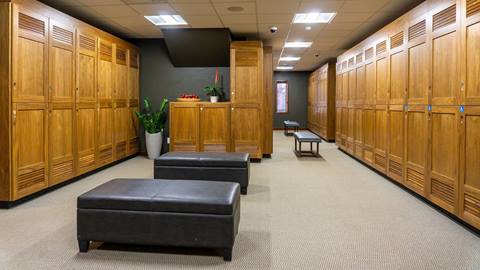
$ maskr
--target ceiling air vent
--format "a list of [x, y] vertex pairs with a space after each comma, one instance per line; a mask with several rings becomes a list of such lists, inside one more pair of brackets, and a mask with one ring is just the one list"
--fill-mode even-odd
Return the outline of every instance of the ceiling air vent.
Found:
[[408, 37], [409, 41], [411, 41], [416, 38], [417, 38], [426, 34], [426, 22], [427, 21], [423, 20], [414, 25], [409, 27], [408, 32]]
[[456, 22], [456, 6], [455, 4], [441, 11], [434, 15], [433, 16], [433, 31], [435, 31]]

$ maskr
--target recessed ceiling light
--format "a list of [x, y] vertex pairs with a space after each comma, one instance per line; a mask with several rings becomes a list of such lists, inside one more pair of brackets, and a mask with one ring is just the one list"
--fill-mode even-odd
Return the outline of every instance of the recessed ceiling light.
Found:
[[310, 26], [306, 26], [305, 29], [307, 30], [311, 30], [313, 28]]
[[315, 12], [313, 13], [297, 13], [294, 18], [293, 23], [330, 23], [334, 17], [335, 17], [336, 13], [319, 13]]
[[293, 66], [277, 66], [277, 68], [275, 69], [280, 70], [292, 70], [293, 68]]
[[282, 57], [281, 56], [280, 61], [297, 61], [301, 59], [301, 57]]
[[232, 7], [228, 7], [227, 10], [233, 12], [240, 12], [244, 10], [244, 8], [239, 6], [230, 6]]
[[156, 16], [144, 16], [144, 17], [155, 25], [160, 26], [164, 26], [183, 25], [188, 25], [188, 23], [179, 15], [160, 15]]
[[312, 42], [286, 42], [284, 46], [286, 48], [306, 48], [311, 46], [312, 44]]

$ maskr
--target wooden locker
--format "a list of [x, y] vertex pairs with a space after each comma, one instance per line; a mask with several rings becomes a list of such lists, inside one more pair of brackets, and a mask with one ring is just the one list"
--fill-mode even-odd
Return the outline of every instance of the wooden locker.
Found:
[[169, 107], [170, 111], [169, 115], [170, 151], [200, 151], [198, 142], [199, 134], [199, 106], [195, 103], [185, 102], [183, 103], [170, 103]]
[[200, 132], [199, 136], [200, 146], [199, 144], [200, 151], [211, 152], [230, 152], [230, 104], [226, 103], [205, 103], [200, 105]]
[[15, 200], [48, 187], [48, 105], [45, 103], [14, 103], [12, 112], [13, 122], [12, 140], [13, 146], [12, 169], [13, 179], [13, 190], [12, 199]]
[[342, 75], [342, 92], [341, 96], [342, 98], [342, 104], [344, 107], [348, 106], [349, 96], [349, 87], [350, 89], [349, 80], [349, 75], [348, 71], [345, 71]]
[[376, 63], [376, 78], [375, 76], [376, 84], [376, 92], [375, 99], [376, 105], [386, 105], [388, 96], [389, 88], [389, 66], [388, 59], [386, 56], [386, 42], [385, 40], [376, 45], [376, 52], [377, 56]]
[[99, 102], [97, 110], [97, 119], [98, 119], [96, 127], [97, 135], [97, 144], [96, 149], [98, 161], [97, 160], [98, 165], [96, 166], [101, 166], [109, 163], [113, 161], [114, 149], [113, 151], [114, 141], [114, 129], [115, 127], [112, 104], [111, 102]]
[[462, 80], [466, 84], [461, 86], [464, 91], [462, 99], [462, 104], [473, 105], [480, 105], [480, 78], [478, 75], [480, 72], [480, 15], [479, 17], [480, 10], [477, 2], [471, 0], [467, 0], [466, 17], [464, 24], [464, 30], [462, 32], [462, 44], [465, 44], [462, 49], [464, 49], [462, 63], [462, 68], [467, 69], [461, 73], [463, 73]]
[[98, 102], [112, 102], [113, 96], [114, 71], [113, 70], [113, 45], [112, 43], [102, 39], [99, 39], [98, 44], [99, 51], [98, 54], [98, 73], [97, 77], [98, 85]]
[[355, 156], [361, 160], [363, 160], [363, 109], [360, 107], [354, 109], [355, 124], [354, 129], [354, 141], [355, 139], [354, 152]]
[[127, 149], [128, 129], [128, 125], [130, 121], [129, 116], [130, 111], [127, 106], [126, 102], [116, 102], [116, 106], [114, 109], [114, 146], [114, 159], [119, 160], [127, 156]]
[[375, 134], [375, 109], [366, 107], [363, 110], [363, 132], [364, 140], [363, 151], [363, 155], [364, 161], [368, 164], [372, 166], [374, 165], [374, 156]]
[[456, 206], [458, 190], [458, 159], [459, 155], [458, 132], [458, 116], [457, 112], [458, 108], [453, 106], [449, 107], [437, 107], [433, 106], [432, 110], [429, 114], [429, 133], [431, 144], [431, 148], [429, 149], [430, 169], [429, 174], [430, 178], [428, 184], [429, 184], [428, 195], [431, 200], [449, 212], [453, 213], [457, 210]]
[[404, 152], [404, 123], [405, 117], [402, 105], [390, 105], [388, 112], [388, 131], [387, 133], [389, 137], [388, 140], [388, 162], [387, 175], [393, 179], [399, 182], [403, 182]]
[[356, 96], [356, 100], [355, 104], [358, 105], [363, 105], [365, 98], [365, 66], [362, 65], [357, 68], [357, 77]]
[[374, 138], [375, 145], [374, 152], [375, 150], [374, 162], [376, 169], [386, 174], [387, 164], [387, 111], [385, 106], [377, 105], [375, 112], [375, 120], [374, 131], [375, 129]]
[[74, 127], [75, 71], [75, 57], [74, 52], [75, 44], [74, 37], [75, 29], [71, 26], [63, 25], [50, 19], [49, 52], [49, 98], [50, 102], [49, 109], [49, 167], [49, 185], [51, 186], [72, 178], [75, 174], [74, 155]]
[[347, 137], [347, 151], [352, 154], [354, 154], [354, 144], [355, 144], [354, 140], [355, 124], [355, 110], [352, 106], [351, 108], [348, 108], [348, 118]]
[[134, 106], [129, 107], [127, 118], [128, 118], [128, 155], [138, 154], [139, 150], [139, 122], [137, 117], [135, 114], [135, 112], [139, 111], [139, 107]]
[[97, 57], [97, 42], [96, 37], [92, 34], [87, 32], [82, 29], [77, 31], [77, 46], [76, 51], [77, 55], [76, 62], [76, 114], [76, 158], [77, 174], [82, 174], [95, 169], [97, 163], [96, 158], [96, 144], [97, 137], [96, 126], [97, 120], [96, 87], [97, 83], [96, 79]]
[[336, 119], [335, 138], [336, 145], [339, 147], [341, 147], [341, 132], [342, 114], [342, 108], [338, 107], [336, 109]]
[[428, 104], [429, 100], [429, 94], [428, 94], [430, 82], [430, 70], [429, 57], [430, 53], [429, 46], [427, 42], [426, 27], [426, 18], [422, 17], [421, 18], [412, 22], [408, 28], [407, 62], [408, 76], [407, 102], [409, 105], [422, 104]]
[[480, 107], [467, 106], [465, 109], [465, 113], [461, 115], [461, 156], [460, 154], [461, 164], [460, 190], [459, 199], [459, 211], [460, 217], [477, 228], [480, 228], [480, 143]]
[[404, 48], [404, 31], [400, 31], [400, 32], [390, 37], [390, 81], [390, 86], [389, 105], [401, 105], [405, 104], [405, 96], [407, 92], [407, 88], [406, 84], [407, 80], [407, 73], [406, 56]]
[[365, 95], [364, 104], [369, 105], [375, 105], [376, 87], [375, 64], [372, 62], [365, 64]]
[[407, 109], [405, 123], [405, 177], [404, 181], [406, 186], [420, 195], [425, 196], [426, 188], [427, 168], [428, 164], [427, 159], [428, 131], [427, 112], [426, 114], [425, 106], [417, 105], [409, 105]]
[[433, 11], [432, 22], [432, 29], [433, 27], [431, 46], [432, 79], [431, 100], [431, 105], [456, 105], [459, 101], [459, 91], [460, 87], [459, 78], [459, 44], [460, 40], [458, 31], [457, 12], [457, 4], [444, 3], [448, 6], [443, 8], [444, 5], [439, 5], [442, 9], [437, 12]]
[[347, 150], [347, 136], [348, 132], [349, 116], [349, 110], [347, 107], [343, 107], [345, 108], [342, 108], [341, 125], [341, 147], [343, 150]]
[[348, 105], [351, 106], [355, 104], [356, 103], [357, 83], [357, 74], [356, 69], [353, 68], [353, 69], [349, 71], [349, 81], [348, 86], [349, 84], [349, 90]]
[[[336, 99], [335, 104], [336, 102], [336, 107], [341, 107], [342, 105], [342, 91], [343, 93], [342, 86], [342, 82], [343, 84], [342, 78], [342, 74], [340, 74], [340, 70], [337, 72], [339, 72], [336, 76], [336, 85], [335, 90], [336, 88], [336, 94], [335, 92]], [[337, 127], [339, 127], [338, 125]]]
[[231, 104], [231, 135], [232, 151], [237, 152], [242, 152], [253, 153], [252, 158], [260, 158], [259, 154], [261, 142], [261, 125], [259, 119], [261, 112], [257, 105], [235, 104]]
[[42, 16], [13, 4], [13, 25], [12, 29], [13, 33], [12, 46], [12, 63], [15, 63], [12, 72], [12, 102], [48, 102], [48, 35], [49, 31], [48, 26], [48, 18]]
[[114, 87], [115, 87], [114, 94], [115, 102], [125, 102], [128, 100], [130, 92], [129, 89], [129, 82], [128, 78], [130, 73], [129, 68], [128, 61], [127, 61], [129, 54], [128, 50], [120, 46], [116, 45], [115, 48], [115, 57], [114, 82], [115, 80]]

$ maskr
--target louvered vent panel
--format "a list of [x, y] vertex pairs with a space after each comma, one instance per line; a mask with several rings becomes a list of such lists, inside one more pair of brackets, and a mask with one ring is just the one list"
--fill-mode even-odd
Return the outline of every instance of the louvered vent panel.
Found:
[[111, 61], [112, 57], [112, 47], [109, 45], [102, 43], [100, 45], [100, 55], [103, 60], [106, 60]]
[[137, 152], [138, 150], [138, 139], [136, 138], [129, 140], [129, 147], [130, 153]]
[[69, 45], [73, 45], [73, 32], [67, 30], [60, 27], [54, 25], [53, 27], [53, 31], [52, 36], [53, 40], [56, 41]]
[[341, 71], [341, 64], [337, 64], [336, 67], [337, 71]]
[[456, 6], [455, 4], [441, 11], [434, 15], [433, 16], [433, 30], [435, 31], [456, 22]]
[[365, 60], [368, 60], [372, 58], [373, 56], [374, 51], [373, 47], [368, 49], [365, 52]]
[[45, 171], [42, 167], [42, 169], [36, 170], [25, 174], [19, 175], [17, 180], [18, 188], [20, 191], [36, 185], [45, 181]]
[[356, 57], [356, 62], [357, 64], [362, 62], [363, 60], [363, 54], [361, 53], [359, 54], [357, 54]]
[[480, 218], [480, 200], [477, 198], [467, 193], [465, 193], [464, 200], [464, 211], [479, 218]]
[[402, 165], [399, 163], [392, 160], [390, 160], [389, 165], [389, 169], [390, 173], [391, 173], [401, 178], [403, 174], [402, 171]]
[[126, 142], [120, 142], [122, 143], [117, 143], [116, 148], [116, 155], [117, 159], [120, 158], [122, 158], [126, 156]]
[[427, 21], [423, 20], [418, 23], [414, 25], [409, 27], [408, 32], [408, 40], [410, 41], [426, 34], [426, 22]]
[[136, 68], [138, 68], [138, 54], [134, 53], [131, 53], [130, 56], [130, 66]]
[[127, 53], [126, 55], [126, 50], [118, 48], [117, 47], [116, 53], [116, 57], [117, 63], [125, 65], [126, 63]]
[[353, 57], [349, 59], [348, 62], [348, 67], [352, 67], [355, 63], [355, 58]]
[[82, 169], [90, 167], [95, 165], [95, 156], [94, 154], [90, 154], [79, 158], [79, 165], [80, 169]]
[[91, 38], [81, 35], [80, 36], [80, 48], [90, 51], [95, 52], [95, 40]]
[[467, 17], [469, 17], [480, 12], [480, 0], [467, 0]]
[[392, 49], [400, 46], [403, 45], [403, 37], [404, 33], [402, 30], [401, 32], [391, 37], [390, 41], [390, 45]]
[[102, 162], [107, 162], [111, 160], [112, 156], [112, 148], [110, 147], [108, 148], [107, 148], [100, 150], [99, 155], [99, 160]]
[[384, 41], [380, 42], [380, 43], [376, 45], [376, 54], [378, 55], [383, 53], [386, 52], [387, 47], [386, 46], [386, 41]]
[[72, 175], [73, 173], [73, 161], [68, 161], [54, 165], [51, 172], [53, 177], [56, 178], [68, 177]]
[[19, 13], [19, 28], [23, 30], [29, 31], [33, 33], [38, 34], [42, 36], [45, 36], [45, 25], [44, 21], [37, 19], [22, 13]]
[[380, 155], [376, 154], [375, 155], [375, 164], [382, 168], [383, 169], [387, 168], [386, 167], [386, 158]]
[[410, 168], [407, 168], [406, 179], [407, 184], [419, 190], [423, 190], [424, 186], [424, 178], [423, 174], [416, 171]]
[[432, 178], [431, 187], [431, 194], [443, 201], [449, 205], [453, 206], [454, 200], [454, 194], [453, 187], [436, 179]]
[[342, 70], [347, 68], [347, 63], [346, 59], [343, 63], [342, 61]]

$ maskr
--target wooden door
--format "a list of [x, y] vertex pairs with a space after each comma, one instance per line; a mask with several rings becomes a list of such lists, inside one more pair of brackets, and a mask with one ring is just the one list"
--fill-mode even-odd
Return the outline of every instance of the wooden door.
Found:
[[362, 160], [363, 160], [363, 109], [361, 108], [357, 108], [355, 109], [354, 110], [355, 117], [354, 136], [355, 143], [354, 152], [356, 157]]
[[99, 38], [99, 42], [98, 65], [98, 73], [97, 77], [98, 85], [98, 102], [112, 102], [113, 96], [113, 77], [114, 74], [113, 69], [113, 44], [109, 42]]
[[347, 137], [347, 151], [352, 154], [354, 154], [354, 141], [355, 121], [355, 109], [353, 108], [348, 108], [348, 118]]
[[342, 108], [341, 127], [341, 148], [345, 150], [347, 150], [347, 136], [348, 132], [349, 116], [349, 110], [347, 107], [343, 107], [345, 108]]
[[245, 44], [249, 42], [240, 42], [238, 46], [232, 43], [231, 55], [230, 60], [231, 58], [231, 102], [237, 104], [261, 104], [263, 93], [263, 50], [261, 46], [258, 42], [252, 42], [252, 44]]
[[477, 1], [467, 0], [466, 11], [466, 18], [464, 24], [464, 29], [462, 32], [462, 43], [465, 46], [461, 48], [463, 52], [462, 67], [466, 69], [463, 73], [462, 80], [467, 85], [462, 85], [463, 95], [462, 104], [473, 105], [480, 105], [480, 79], [478, 75], [480, 72], [480, 12]]
[[200, 151], [211, 152], [225, 152], [230, 151], [230, 105], [225, 103], [209, 104], [208, 103], [200, 105], [200, 132], [199, 136], [200, 144]]
[[389, 72], [388, 67], [388, 60], [387, 56], [377, 60], [376, 63], [376, 103], [378, 105], [383, 105], [387, 104], [387, 97], [389, 89], [389, 80], [388, 76]]
[[348, 106], [349, 98], [350, 85], [349, 84], [349, 74], [347, 71], [342, 74], [342, 106]]
[[231, 104], [231, 135], [232, 151], [250, 153], [250, 158], [262, 158], [261, 149], [261, 124], [259, 118], [261, 111], [259, 107], [255, 105], [241, 105]]
[[126, 102], [118, 102], [117, 100], [114, 110], [114, 123], [115, 121], [114, 128], [114, 153], [115, 151], [114, 158], [115, 160], [119, 160], [127, 156], [127, 144], [128, 134], [129, 114], [130, 110], [127, 106]]
[[113, 157], [114, 151], [113, 152], [114, 140], [114, 130], [115, 126], [114, 119], [114, 114], [111, 102], [99, 102], [97, 106], [97, 123], [96, 128], [97, 136], [97, 144], [96, 148], [97, 152], [97, 166], [101, 166], [109, 163], [113, 161]]
[[176, 102], [172, 102], [169, 106], [170, 109], [169, 118], [170, 151], [199, 151], [199, 107], [197, 103], [183, 102], [180, 103]]
[[430, 70], [429, 57], [430, 53], [429, 46], [427, 42], [426, 25], [426, 18], [422, 17], [417, 20], [412, 22], [408, 28], [407, 60], [407, 67], [408, 85], [407, 94], [406, 98], [409, 105], [422, 104], [426, 105], [429, 101], [428, 97], [428, 93], [430, 86]]
[[129, 90], [129, 67], [127, 61], [128, 56], [129, 52], [128, 50], [122, 47], [117, 45], [115, 48], [115, 70], [114, 74], [115, 82], [114, 84], [115, 90], [114, 89], [115, 102], [125, 102], [128, 100], [130, 91]]
[[387, 175], [393, 179], [399, 182], [403, 182], [404, 146], [404, 122], [405, 118], [402, 105], [390, 105], [388, 113], [388, 166]]
[[356, 69], [352, 69], [349, 73], [349, 81], [348, 86], [349, 84], [349, 90], [348, 105], [351, 106], [355, 104], [356, 103], [357, 83], [357, 76]]
[[375, 64], [372, 62], [365, 64], [365, 96], [364, 103], [368, 105], [372, 105], [375, 104], [376, 87], [375, 70]]
[[363, 105], [365, 97], [365, 66], [361, 66], [357, 68], [357, 77], [356, 96], [356, 100], [355, 104], [358, 105]]
[[75, 60], [74, 50], [75, 46], [74, 35], [75, 29], [71, 26], [62, 25], [52, 20], [50, 21], [49, 64], [49, 98], [50, 102], [49, 109], [49, 181], [49, 185], [51, 186], [72, 178], [75, 174], [74, 157], [74, 111], [75, 89]]
[[431, 147], [429, 151], [430, 166], [428, 195], [431, 201], [432, 201], [451, 213], [455, 213], [458, 199], [458, 162], [459, 152], [458, 135], [457, 130], [459, 129], [457, 107], [436, 107], [434, 106], [429, 114], [430, 123], [429, 124]]
[[20, 103], [15, 104], [11, 107], [13, 108], [12, 117], [13, 130], [12, 134], [13, 150], [12, 170], [13, 178], [13, 194], [12, 199], [15, 200], [28, 195], [45, 188], [48, 186], [48, 167], [47, 162], [48, 158], [47, 154], [48, 150], [48, 126], [47, 122], [48, 116], [47, 103], [32, 103], [28, 104]]
[[363, 113], [363, 136], [364, 134], [363, 157], [365, 162], [373, 166], [374, 162], [374, 156], [375, 134], [375, 109], [371, 108], [364, 108]]
[[337, 146], [340, 147], [341, 147], [341, 125], [342, 119], [341, 121], [342, 115], [342, 108], [338, 107], [336, 109], [336, 114], [335, 121], [336, 119], [335, 128], [335, 141]]
[[459, 210], [460, 217], [476, 227], [476, 228], [480, 228], [480, 147], [480, 108], [466, 106], [464, 115], [463, 113], [460, 120], [461, 126], [461, 170], [460, 187]]
[[387, 130], [388, 132], [387, 125], [387, 112], [386, 107], [377, 106], [375, 113], [375, 128], [374, 126], [375, 134], [375, 158], [375, 166], [380, 172], [386, 173], [387, 161], [387, 141], [388, 135]]
[[96, 102], [97, 92], [96, 70], [97, 66], [97, 38], [93, 35], [82, 30], [77, 30], [77, 45], [76, 96], [76, 156], [77, 174], [82, 174], [95, 169], [97, 162], [96, 157], [97, 133], [96, 129], [97, 117], [97, 106]]
[[48, 26], [48, 19], [32, 12], [21, 8], [13, 4], [13, 18], [12, 63], [14, 63], [12, 70], [12, 102], [48, 102], [48, 35], [49, 31]]
[[[341, 74], [337, 74], [336, 77], [336, 84], [335, 88], [336, 88], [335, 96], [336, 96], [335, 100], [336, 106], [337, 108], [342, 106], [342, 102], [341, 102], [343, 97], [342, 96], [342, 91], [343, 93], [342, 86], [342, 76]], [[337, 127], [339, 127], [338, 124]]]
[[444, 3], [447, 5], [440, 5], [439, 10], [437, 9], [432, 11], [433, 15], [432, 22], [433, 28], [431, 49], [432, 49], [431, 59], [432, 67], [432, 78], [431, 101], [433, 105], [454, 105], [458, 103], [460, 90], [459, 73], [460, 68], [459, 61], [459, 45], [460, 41], [459, 30], [459, 23], [457, 8], [456, 4]]
[[428, 163], [427, 160], [428, 130], [427, 113], [424, 106], [418, 105], [409, 105], [407, 108], [405, 123], [405, 177], [404, 181], [406, 186], [420, 195], [425, 196], [426, 189], [427, 167]]
[[407, 92], [407, 73], [406, 56], [404, 48], [404, 33], [405, 32], [401, 31], [390, 38], [390, 80], [390, 86], [389, 105], [403, 105], [405, 102], [405, 96]]

